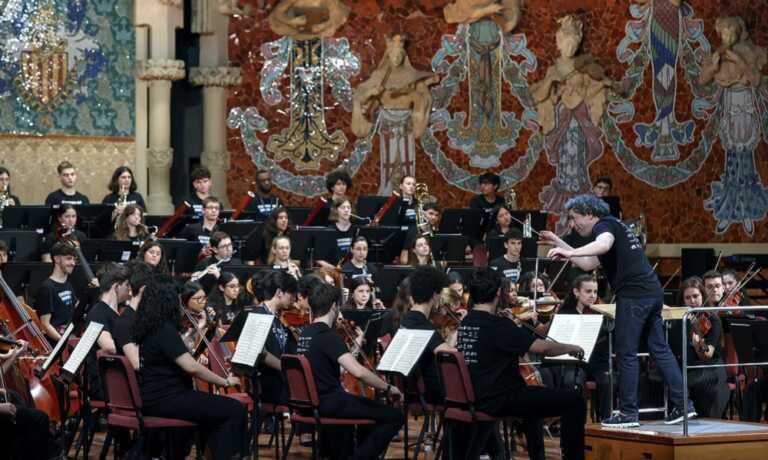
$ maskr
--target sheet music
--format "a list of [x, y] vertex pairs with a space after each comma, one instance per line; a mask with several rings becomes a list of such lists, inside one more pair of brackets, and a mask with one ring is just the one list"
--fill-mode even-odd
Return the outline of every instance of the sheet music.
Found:
[[428, 330], [399, 329], [380, 360], [377, 370], [387, 372], [396, 372], [408, 376], [424, 351], [432, 336], [436, 332]]
[[96, 342], [104, 327], [103, 324], [91, 321], [62, 369], [72, 375], [76, 375], [78, 370]]
[[69, 339], [71, 334], [74, 329], [74, 324], [70, 323], [67, 327], [52, 351], [48, 356], [44, 362], [42, 366], [42, 370], [47, 370], [51, 366], [53, 361], [59, 354], [64, 345], [66, 344]]
[[238, 339], [234, 353], [231, 360], [232, 364], [237, 364], [254, 367], [259, 356], [263, 349], [275, 316], [270, 315], [253, 313], [248, 313], [247, 317]]
[[[555, 315], [548, 335], [557, 342], [578, 345], [584, 349], [584, 361], [588, 362], [593, 351], [602, 324], [603, 316], [598, 314], [586, 314], [582, 315], [574, 314], [559, 314]], [[578, 359], [569, 355], [559, 355], [561, 356], [548, 357], [548, 359], [565, 360], [571, 360], [575, 361]]]

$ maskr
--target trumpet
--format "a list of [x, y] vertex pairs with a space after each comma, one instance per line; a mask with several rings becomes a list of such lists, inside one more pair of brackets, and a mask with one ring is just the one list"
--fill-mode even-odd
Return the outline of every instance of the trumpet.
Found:
[[517, 210], [517, 198], [516, 193], [514, 189], [510, 187], [510, 188], [505, 191], [504, 197], [505, 203], [505, 207], [510, 211]]

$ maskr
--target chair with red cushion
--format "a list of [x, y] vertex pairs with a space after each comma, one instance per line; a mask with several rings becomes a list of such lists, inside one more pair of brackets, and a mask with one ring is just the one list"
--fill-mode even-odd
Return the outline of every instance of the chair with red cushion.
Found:
[[296, 355], [284, 354], [281, 358], [281, 368], [284, 380], [288, 385], [288, 406], [291, 411], [291, 431], [283, 453], [283, 460], [287, 458], [296, 429], [296, 424], [306, 424], [312, 426], [312, 459], [316, 458], [316, 446], [320, 445], [320, 426], [339, 426], [374, 425], [375, 421], [371, 419], [321, 417], [319, 413], [319, 399], [312, 370], [306, 357], [302, 355]]
[[[418, 371], [415, 375], [408, 379], [408, 388], [405, 387], [405, 379], [398, 374], [394, 376], [394, 383], [405, 396], [406, 405], [405, 422], [403, 441], [405, 450], [415, 447], [413, 458], [418, 458], [425, 440], [428, 431], [431, 430], [432, 438], [436, 441], [439, 437], [442, 427], [442, 415], [445, 410], [443, 405], [430, 404], [426, 400], [426, 387], [422, 376]], [[418, 417], [423, 415], [424, 419], [417, 440], [413, 443], [409, 443], [408, 430], [408, 416]], [[438, 419], [440, 422], [436, 423]]]
[[[475, 452], [483, 446], [476, 446], [477, 428], [477, 422], [495, 422], [503, 420], [475, 409], [475, 395], [468, 368], [462, 354], [457, 351], [440, 351], [436, 358], [445, 395], [446, 407], [444, 414], [445, 430], [444, 441], [448, 442], [448, 458], [453, 459], [453, 428], [449, 422], [471, 423], [472, 428], [467, 449], [468, 453]], [[440, 452], [443, 447], [442, 442], [436, 458], [440, 458]], [[468, 454], [467, 458], [477, 457], [477, 455], [470, 457]]]
[[109, 431], [100, 455], [101, 459], [106, 458], [110, 447], [114, 427], [126, 428], [137, 433], [136, 441], [145, 435], [147, 429], [181, 428], [188, 428], [197, 427], [195, 423], [184, 420], [160, 417], [146, 416], [142, 414], [143, 403], [135, 371], [126, 356], [112, 355], [100, 351], [97, 353], [99, 370], [104, 388], [108, 412], [107, 421]]

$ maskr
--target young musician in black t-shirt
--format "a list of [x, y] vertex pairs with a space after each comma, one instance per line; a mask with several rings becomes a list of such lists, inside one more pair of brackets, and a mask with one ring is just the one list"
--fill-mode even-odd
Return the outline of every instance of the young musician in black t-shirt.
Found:
[[358, 236], [353, 240], [351, 248], [351, 258], [342, 267], [342, 272], [346, 279], [350, 280], [361, 277], [366, 278], [370, 283], [375, 283], [378, 271], [374, 264], [367, 262], [367, 258], [369, 249], [367, 239], [363, 236]]
[[57, 167], [58, 176], [61, 184], [61, 188], [50, 193], [46, 198], [45, 205], [50, 206], [55, 209], [63, 204], [67, 204], [75, 206], [82, 205], [86, 205], [90, 204], [88, 197], [76, 191], [75, 187], [77, 176], [74, 165], [67, 161], [63, 161]]
[[231, 265], [243, 265], [240, 259], [233, 257], [234, 249], [232, 241], [229, 235], [224, 232], [216, 231], [211, 235], [210, 242], [211, 256], [199, 262], [195, 267], [197, 271], [192, 276], [192, 280], [198, 281], [205, 287], [207, 292], [210, 292], [214, 285], [222, 270]]
[[311, 210], [315, 211], [318, 206], [315, 216], [308, 225], [325, 227], [329, 225], [329, 217], [331, 213], [332, 204], [334, 199], [345, 197], [348, 192], [352, 190], [353, 184], [352, 179], [348, 172], [342, 169], [338, 169], [329, 173], [326, 177], [326, 187], [330, 196], [326, 198], [320, 196]]
[[76, 261], [76, 251], [70, 244], [61, 242], [53, 245], [51, 252], [53, 263], [53, 272], [41, 285], [35, 298], [35, 309], [40, 319], [45, 334], [50, 342], [55, 344], [61, 337], [61, 333], [72, 320], [76, 300], [73, 286], [68, 279], [74, 269]]
[[212, 176], [210, 170], [206, 167], [199, 165], [191, 171], [190, 178], [194, 191], [187, 201], [192, 207], [187, 211], [187, 215], [191, 214], [194, 220], [202, 219], [204, 206], [203, 201], [211, 195], [210, 193], [212, 186]]
[[350, 249], [352, 242], [357, 236], [359, 228], [351, 223], [352, 206], [351, 201], [347, 196], [339, 197], [333, 199], [329, 219], [330, 223], [329, 228], [334, 231], [334, 240], [335, 244], [330, 248], [315, 248], [326, 260], [317, 260], [318, 264], [322, 267], [334, 269], [337, 264], [341, 262]]
[[141, 207], [142, 211], [146, 211], [146, 204], [141, 194], [137, 191], [137, 187], [132, 170], [126, 166], [119, 166], [114, 172], [108, 186], [110, 193], [103, 198], [102, 204], [114, 204], [116, 208], [113, 214], [113, 220], [122, 213], [125, 206], [131, 204], [137, 205]]
[[468, 284], [473, 305], [459, 327], [457, 349], [462, 352], [469, 369], [476, 399], [476, 407], [480, 410], [499, 417], [522, 417], [530, 425], [531, 419], [560, 416], [562, 427], [561, 446], [564, 460], [584, 459], [584, 428], [586, 417], [586, 405], [583, 398], [574, 392], [526, 385], [519, 372], [519, 357], [529, 351], [546, 356], [555, 356], [563, 354], [580, 355], [584, 352], [579, 346], [537, 339], [527, 331], [517, 326], [511, 318], [497, 315], [497, 306], [501, 293], [502, 278], [495, 270], [486, 267], [477, 269]]
[[[6, 168], [0, 165], [0, 200], [4, 194], [6, 200], [4, 204], [5, 207], [14, 206], [20, 206], [21, 202], [19, 198], [11, 193], [10, 182], [10, 171]], [[1, 206], [4, 203], [0, 203]]]
[[135, 369], [139, 370], [139, 356], [137, 348], [131, 332], [132, 327], [138, 313], [138, 307], [140, 303], [144, 287], [148, 281], [155, 273], [153, 269], [147, 264], [139, 260], [135, 259], [126, 263], [126, 268], [129, 272], [129, 285], [131, 293], [131, 298], [120, 315], [115, 321], [112, 335], [117, 353], [125, 355], [129, 360]]
[[265, 220], [272, 215], [273, 212], [280, 207], [279, 199], [272, 194], [273, 188], [271, 174], [269, 170], [258, 170], [255, 176], [256, 187], [255, 195], [248, 204], [245, 209], [246, 212], [256, 214], [256, 220]]
[[523, 240], [522, 232], [514, 228], [503, 235], [505, 240], [504, 244], [506, 251], [503, 255], [493, 260], [489, 264], [490, 267], [500, 272], [504, 277], [508, 279], [513, 283], [518, 283], [521, 276], [524, 271], [523, 264], [521, 260], [521, 255]]
[[202, 201], [203, 210], [202, 211], [202, 221], [186, 225], [178, 237], [192, 241], [201, 243], [205, 249], [209, 244], [211, 235], [218, 230], [217, 226], [222, 204], [218, 198], [209, 196]]
[[319, 412], [321, 417], [348, 418], [370, 418], [376, 421], [364, 438], [360, 440], [352, 458], [357, 459], [375, 459], [384, 453], [393, 437], [404, 423], [402, 412], [394, 407], [388, 406], [378, 402], [346, 393], [340, 383], [340, 367], [366, 384], [395, 397], [401, 397], [399, 390], [395, 387], [390, 385], [360, 364], [347, 347], [341, 337], [334, 329], [339, 313], [340, 291], [335, 287], [322, 283], [314, 286], [310, 292], [309, 297], [313, 322], [302, 331], [297, 352], [306, 356], [311, 367], [320, 401]]
[[138, 311], [142, 313], [137, 316], [132, 332], [139, 350], [140, 360], [139, 381], [143, 405], [142, 412], [144, 416], [154, 416], [186, 420], [198, 424], [200, 433], [207, 438], [207, 445], [214, 459], [221, 460], [231, 460], [234, 456], [246, 452], [246, 410], [239, 402], [231, 398], [201, 392], [192, 389], [192, 377], [200, 378], [209, 383], [226, 388], [239, 384], [240, 380], [236, 376], [220, 377], [196, 361], [188, 351], [179, 334], [181, 315], [181, 308], [177, 288], [173, 279], [164, 275], [157, 275], [146, 283]]
[[496, 194], [500, 186], [500, 178], [496, 173], [487, 172], [479, 176], [480, 193], [470, 200], [469, 205], [469, 209], [479, 209], [483, 211], [483, 235], [495, 226], [496, 222], [496, 214], [499, 208], [505, 204], [504, 199]]
[[249, 237], [249, 242], [245, 245], [250, 254], [242, 257], [246, 260], [254, 260], [259, 259], [261, 263], [266, 264], [274, 238], [281, 236], [285, 236], [290, 237], [291, 231], [291, 224], [287, 208], [280, 207], [273, 210], [264, 223], [264, 227], [259, 242], [256, 254], [254, 250], [249, 249], [251, 238], [258, 237], [255, 235]]
[[47, 234], [43, 239], [41, 246], [41, 260], [44, 262], [51, 262], [51, 249], [53, 245], [65, 238], [79, 242], [84, 241], [87, 237], [85, 233], [76, 228], [77, 224], [77, 212], [74, 206], [69, 204], [61, 204], [54, 212], [54, 230]]
[[691, 417], [695, 416], [692, 402], [683, 402], [682, 374], [679, 366], [666, 341], [661, 313], [663, 302], [663, 293], [657, 276], [650, 265], [640, 242], [634, 233], [621, 222], [609, 214], [608, 204], [594, 195], [586, 194], [569, 199], [565, 206], [574, 229], [582, 236], [591, 236], [594, 241], [575, 250], [551, 232], [546, 231], [541, 233], [543, 243], [557, 246], [549, 251], [548, 257], [560, 259], [569, 259], [583, 270], [592, 271], [600, 265], [616, 295], [615, 342], [616, 359], [619, 371], [619, 412], [602, 423], [607, 426], [630, 427], [639, 425], [638, 389], [639, 369], [637, 354], [641, 340], [646, 341], [651, 356], [655, 361], [669, 388], [670, 399], [673, 407], [667, 417], [666, 424], [681, 423], [686, 409]]

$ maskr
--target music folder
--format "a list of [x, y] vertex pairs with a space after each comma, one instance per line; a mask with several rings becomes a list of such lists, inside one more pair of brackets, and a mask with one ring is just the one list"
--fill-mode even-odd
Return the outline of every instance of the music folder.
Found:
[[79, 341], [70, 355], [68, 360], [63, 365], [61, 373], [62, 379], [69, 383], [73, 381], [77, 375], [85, 359], [91, 351], [104, 327], [103, 324], [91, 321]]
[[[581, 346], [584, 351], [583, 363], [588, 363], [594, 349], [603, 320], [603, 316], [599, 314], [558, 314], [554, 316], [548, 335], [551, 339], [557, 342]], [[567, 361], [575, 363], [581, 361], [577, 358], [569, 355], [558, 355], [560, 356], [546, 357], [544, 361]]]
[[232, 368], [234, 372], [242, 374], [251, 374], [256, 366], [258, 359], [262, 352], [274, 319], [273, 315], [255, 313], [251, 312], [247, 316], [240, 334], [237, 341], [236, 347], [231, 359]]
[[390, 373], [398, 373], [406, 377], [410, 375], [414, 367], [419, 360], [431, 338], [435, 331], [429, 330], [403, 329], [399, 329], [387, 348], [377, 367], [378, 371]]

